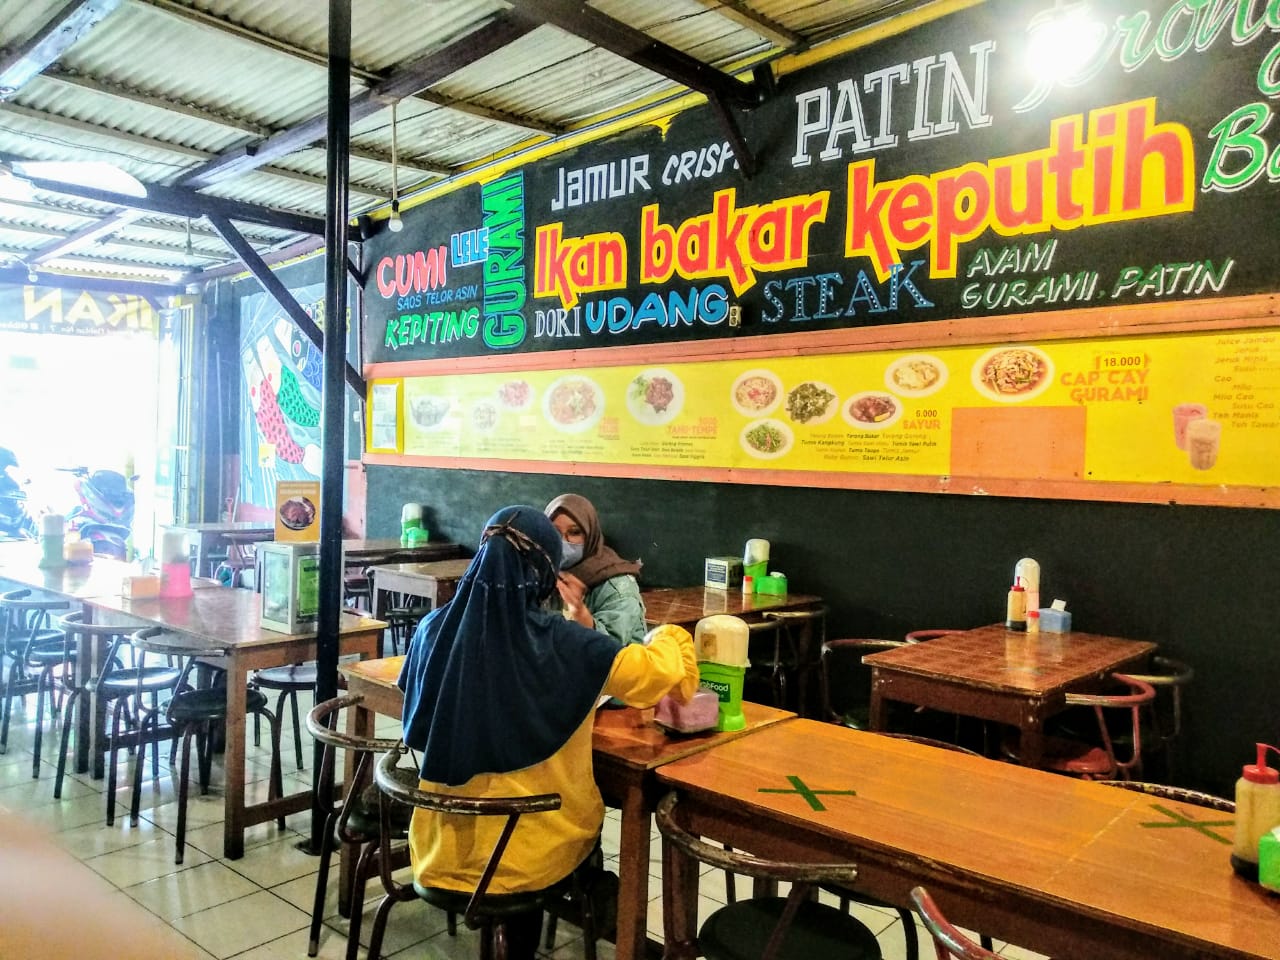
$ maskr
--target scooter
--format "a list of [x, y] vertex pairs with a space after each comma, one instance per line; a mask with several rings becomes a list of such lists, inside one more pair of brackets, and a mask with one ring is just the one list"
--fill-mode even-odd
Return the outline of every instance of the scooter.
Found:
[[19, 467], [17, 458], [12, 451], [7, 448], [0, 447], [0, 539], [37, 539], [37, 527], [27, 508], [27, 496], [23, 482], [11, 472]]
[[67, 513], [67, 530], [78, 534], [79, 538], [92, 543], [94, 554], [128, 560], [135, 505], [135, 500], [132, 485], [137, 476], [127, 478], [121, 473], [111, 470], [90, 471], [85, 466], [60, 469], [74, 474], [74, 484], [80, 503]]

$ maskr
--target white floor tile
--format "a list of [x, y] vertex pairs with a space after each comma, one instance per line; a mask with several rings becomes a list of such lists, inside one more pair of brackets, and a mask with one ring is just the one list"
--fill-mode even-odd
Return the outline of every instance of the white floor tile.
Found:
[[220, 904], [247, 896], [259, 890], [257, 885], [221, 863], [210, 861], [175, 874], [126, 888], [125, 893], [162, 919], [171, 922]]
[[228, 958], [293, 932], [306, 929], [310, 920], [307, 914], [267, 891], [262, 891], [221, 904], [174, 921], [172, 925], [191, 940], [217, 958]]
[[183, 864], [175, 864], [176, 844], [174, 838], [155, 830], [157, 835], [143, 842], [109, 853], [86, 859], [86, 864], [117, 886], [123, 888], [174, 874], [209, 861], [210, 857], [198, 849], [187, 847]]

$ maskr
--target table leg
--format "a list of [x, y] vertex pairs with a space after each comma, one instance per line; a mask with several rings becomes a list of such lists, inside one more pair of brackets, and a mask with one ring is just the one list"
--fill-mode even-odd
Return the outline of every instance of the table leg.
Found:
[[1044, 739], [1043, 724], [1039, 716], [1032, 716], [1024, 719], [1020, 734], [1020, 744], [1019, 755], [1021, 765], [1035, 768], [1039, 767], [1042, 761], [1044, 750]]
[[619, 858], [619, 889], [617, 911], [616, 960], [644, 960], [647, 942], [646, 917], [648, 898], [648, 887], [651, 814], [645, 802], [643, 788], [638, 784], [627, 787], [621, 807]]
[[871, 682], [871, 690], [868, 720], [870, 729], [874, 731], [885, 731], [885, 708], [878, 678], [873, 668]]
[[227, 705], [226, 742], [224, 758], [225, 773], [224, 828], [224, 858], [232, 860], [242, 858], [244, 851], [245, 811], [244, 795], [245, 789], [245, 764], [247, 727], [245, 719], [247, 692], [247, 673], [239, 658], [233, 655], [229, 659], [227, 674]]

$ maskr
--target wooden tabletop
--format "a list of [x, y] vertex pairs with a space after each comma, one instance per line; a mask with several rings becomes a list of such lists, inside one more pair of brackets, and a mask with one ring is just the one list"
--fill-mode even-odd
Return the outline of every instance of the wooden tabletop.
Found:
[[801, 594], [790, 594], [781, 596], [761, 594], [744, 594], [739, 590], [721, 590], [699, 587], [653, 589], [642, 591], [646, 623], [651, 626], [661, 624], [679, 624], [691, 630], [701, 618], [717, 614], [729, 614], [749, 620], [759, 619], [766, 610], [792, 610], [816, 606], [822, 603], [821, 597]]
[[242, 521], [221, 521], [201, 522], [166, 525], [167, 529], [191, 532], [199, 534], [255, 533], [265, 533], [273, 536], [275, 531], [274, 521], [269, 520], [259, 521], [240, 520]]
[[[315, 629], [292, 635], [262, 628], [260, 620], [262, 596], [254, 591], [235, 588], [195, 589], [191, 597], [131, 599], [115, 596], [100, 596], [87, 599], [88, 605], [97, 609], [110, 611], [182, 633], [215, 646], [228, 649], [273, 644], [288, 640], [315, 639]], [[341, 634], [380, 630], [387, 625], [379, 621], [342, 612], [339, 629]]]
[[687, 793], [690, 810], [703, 809], [698, 831], [750, 851], [813, 860], [849, 859], [857, 863], [870, 892], [902, 905], [912, 884], [925, 884], [954, 922], [1053, 956], [1089, 958], [1254, 956], [1280, 958], [1280, 899], [1235, 876], [1229, 864], [1233, 815], [834, 725], [796, 719], [657, 768], [658, 781]]
[[458, 558], [465, 555], [465, 550], [457, 544], [446, 541], [431, 541], [410, 546], [402, 544], [399, 539], [384, 538], [380, 539], [343, 539], [344, 562], [348, 564], [367, 563], [412, 562]]
[[1124, 664], [1147, 658], [1157, 647], [1154, 643], [1080, 632], [1031, 634], [1006, 630], [1003, 625], [990, 625], [864, 656], [863, 662], [872, 667], [922, 677], [946, 679], [985, 689], [1047, 695], [1079, 683], [1083, 678], [1102, 677]]

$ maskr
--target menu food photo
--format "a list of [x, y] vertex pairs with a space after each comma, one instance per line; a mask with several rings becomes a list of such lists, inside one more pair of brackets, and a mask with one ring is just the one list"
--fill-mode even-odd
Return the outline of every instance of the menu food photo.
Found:
[[675, 467], [857, 472], [931, 476], [996, 477], [1267, 486], [1280, 482], [1280, 465], [1269, 453], [1280, 439], [1280, 342], [1274, 331], [938, 347], [927, 352], [872, 352], [631, 366], [412, 377], [400, 381], [406, 413], [402, 454], [441, 458], [481, 458], [659, 465]]

